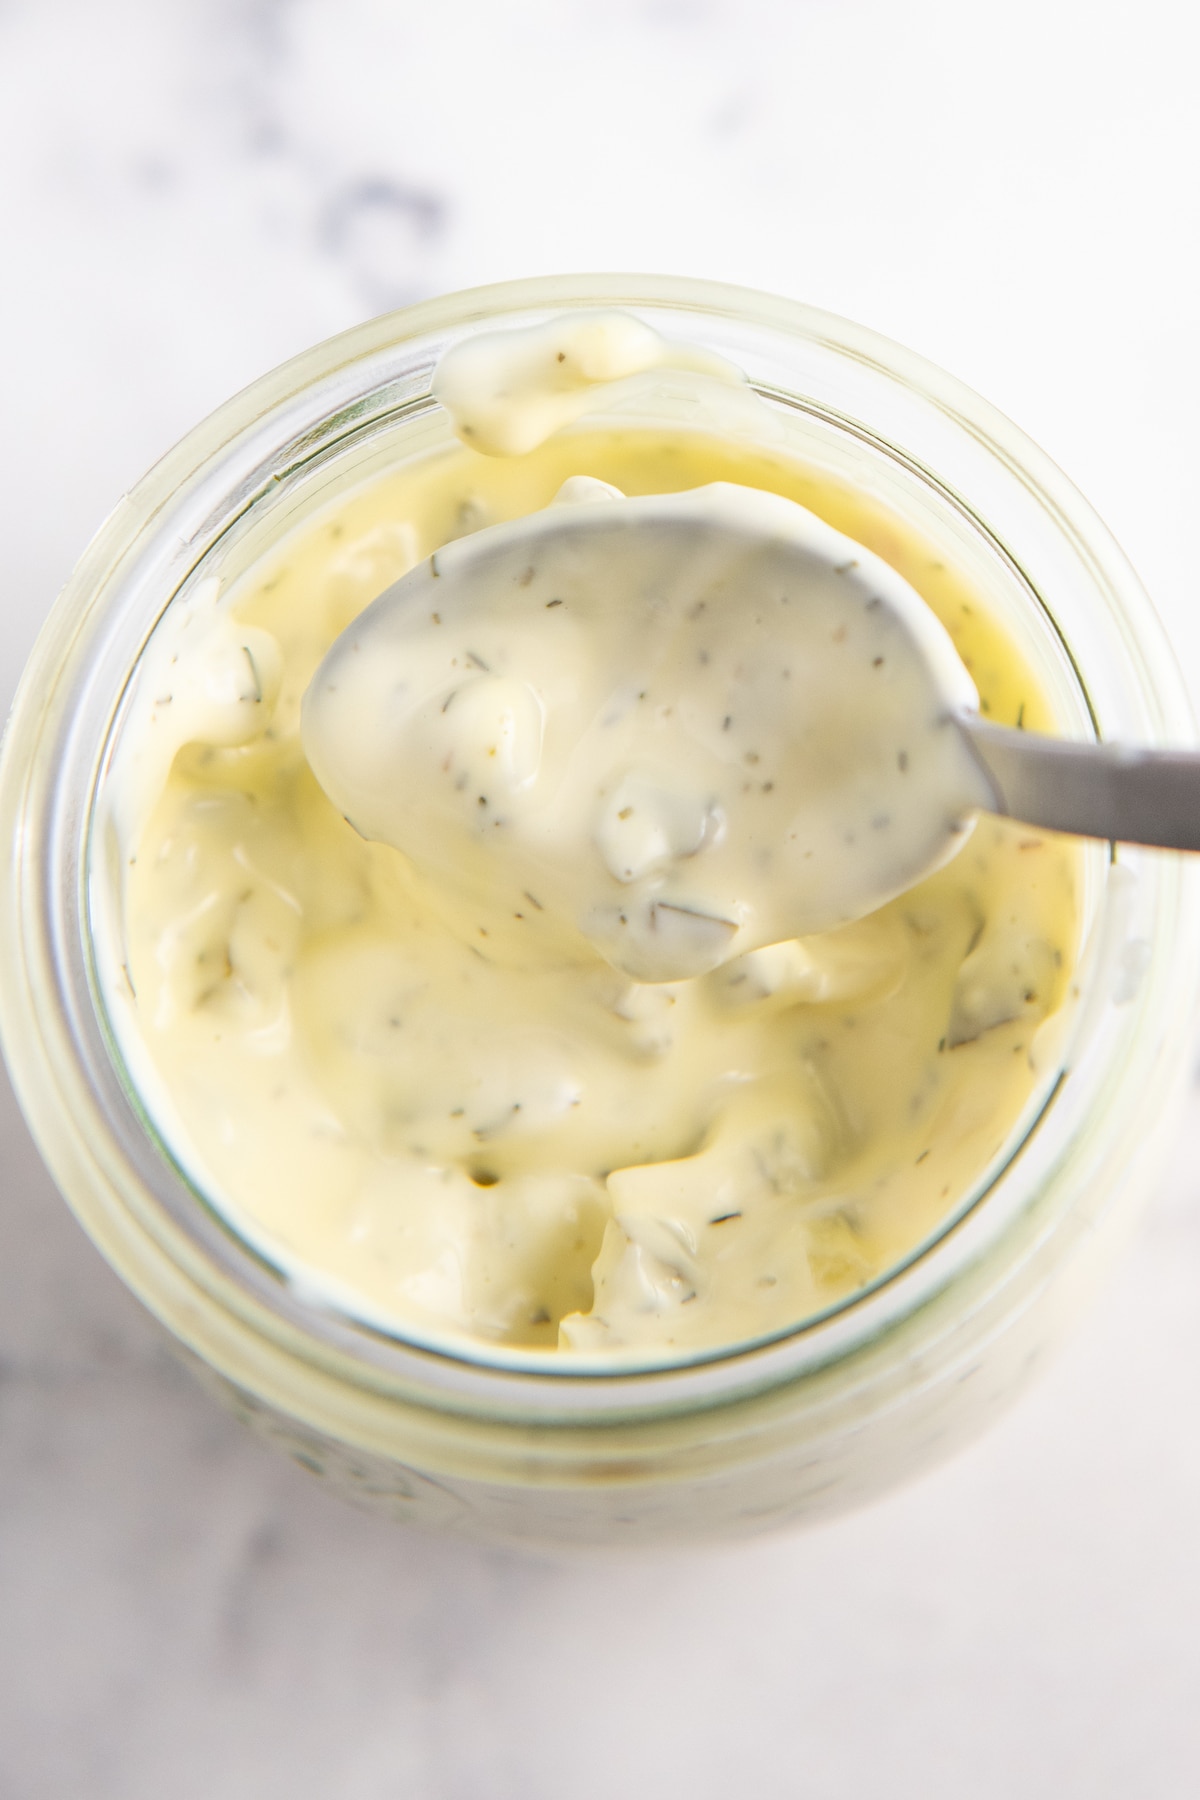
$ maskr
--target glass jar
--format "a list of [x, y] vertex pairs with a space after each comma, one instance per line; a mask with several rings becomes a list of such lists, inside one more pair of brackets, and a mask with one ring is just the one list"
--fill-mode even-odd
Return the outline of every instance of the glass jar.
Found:
[[[86, 1230], [208, 1383], [247, 1421], [340, 1488], [398, 1517], [498, 1540], [556, 1543], [701, 1538], [760, 1530], [858, 1503], [944, 1454], [1007, 1403], [1096, 1281], [1149, 1187], [1187, 1061], [1200, 952], [1194, 869], [1181, 857], [1094, 845], [1085, 854], [1086, 947], [1059, 1061], [997, 1163], [930, 1240], [870, 1289], [773, 1341], [631, 1373], [438, 1349], [375, 1330], [308, 1300], [229, 1228], [161, 1146], [108, 1030], [92, 952], [97, 882], [88, 832], [122, 695], [141, 648], [172, 596], [205, 574], [235, 575], [309, 511], [393, 461], [445, 441], [449, 425], [429, 390], [442, 351], [471, 332], [533, 323], [565, 310], [614, 305], [738, 365], [767, 404], [787, 453], [867, 492], [955, 560], [1037, 670], [1065, 734], [1156, 745], [1196, 742], [1185, 690], [1150, 602], [1106, 530], [1060, 472], [1001, 415], [932, 365], [859, 327], [791, 302], [703, 282], [608, 276], [544, 279], [454, 295], [375, 321], [318, 347], [255, 384], [198, 427], [121, 502], [82, 559], [42, 633], [14, 706], [0, 772], [0, 814], [10, 848], [0, 905], [0, 1029], [18, 1095], [50, 1169]], [[657, 423], [686, 424], [687, 405], [666, 381], [636, 404]]]

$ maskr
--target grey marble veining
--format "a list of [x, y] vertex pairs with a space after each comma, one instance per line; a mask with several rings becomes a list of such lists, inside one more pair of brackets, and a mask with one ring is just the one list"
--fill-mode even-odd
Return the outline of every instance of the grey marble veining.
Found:
[[[1200, 364], [1194, 328], [1195, 15], [1169, 0], [1142, 5], [856, 0], [452, 0], [438, 8], [377, 0], [9, 0], [0, 7], [0, 282], [5, 699], [55, 591], [99, 519], [156, 455], [232, 390], [312, 341], [384, 307], [453, 286], [560, 268], [654, 268], [722, 277], [796, 294], [886, 329], [973, 381], [1043, 441], [1108, 516], [1156, 595], [1195, 682], [1200, 670], [1193, 550]], [[614, 1794], [843, 1800], [881, 1792], [923, 1800], [1187, 1795], [1200, 1747], [1200, 1563], [1191, 1550], [1200, 1503], [1200, 1098], [1194, 1099], [1170, 1172], [1109, 1296], [1041, 1386], [988, 1438], [918, 1486], [824, 1530], [722, 1552], [561, 1565], [421, 1537], [353, 1511], [243, 1433], [196, 1388], [69, 1218], [5, 1095], [0, 1130], [0, 1800], [259, 1800], [334, 1793], [342, 1800], [597, 1800]]]

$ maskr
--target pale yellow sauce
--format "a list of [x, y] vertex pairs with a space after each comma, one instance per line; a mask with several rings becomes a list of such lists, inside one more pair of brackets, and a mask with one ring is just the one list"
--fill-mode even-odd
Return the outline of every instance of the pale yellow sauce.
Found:
[[[513, 458], [453, 449], [394, 471], [302, 526], [229, 594], [197, 597], [185, 636], [204, 649], [191, 663], [179, 621], [152, 648], [114, 769], [115, 821], [124, 845], [128, 988], [112, 1006], [150, 1105], [180, 1158], [232, 1223], [313, 1294], [405, 1332], [570, 1352], [672, 1354], [776, 1333], [859, 1289], [908, 1254], [968, 1192], [1002, 1148], [1039, 1080], [1038, 1028], [1062, 1004], [1078, 946], [1078, 847], [985, 815], [947, 866], [858, 923], [822, 936], [756, 949], [692, 980], [640, 985], [584, 943], [534, 931], [537, 898], [480, 913], [476, 898], [389, 844], [364, 840], [328, 800], [308, 767], [300, 736], [301, 700], [334, 639], [399, 575], [466, 531], [548, 505], [568, 477], [591, 476], [636, 496], [729, 481], [789, 495], [900, 571], [942, 619], [992, 719], [1050, 731], [1055, 723], [1020, 656], [948, 567], [860, 497], [773, 456], [700, 434], [575, 428]], [[171, 709], [200, 685], [183, 737]]]

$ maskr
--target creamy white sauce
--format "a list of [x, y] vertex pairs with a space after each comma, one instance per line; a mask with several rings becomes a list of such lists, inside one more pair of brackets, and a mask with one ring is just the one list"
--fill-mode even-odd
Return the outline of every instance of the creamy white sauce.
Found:
[[682, 370], [735, 390], [744, 389], [744, 376], [732, 364], [704, 349], [667, 339], [636, 317], [616, 310], [599, 310], [559, 316], [537, 326], [469, 336], [445, 353], [435, 373], [433, 393], [449, 413], [459, 436], [471, 447], [489, 456], [516, 456], [528, 453], [556, 432], [599, 405], [611, 406], [636, 378], [661, 370]]
[[581, 938], [636, 981], [684, 980], [763, 945], [824, 931], [866, 915], [959, 849], [969, 813], [989, 798], [982, 776], [951, 719], [979, 698], [943, 627], [897, 572], [799, 506], [779, 496], [723, 484], [676, 495], [630, 498], [572, 490], [539, 516], [482, 531], [438, 551], [385, 593], [337, 640], [306, 696], [303, 730], [308, 761], [335, 805], [366, 836], [391, 844], [473, 901], [506, 939], [514, 911], [537, 909], [522, 938], [554, 932], [565, 949]]

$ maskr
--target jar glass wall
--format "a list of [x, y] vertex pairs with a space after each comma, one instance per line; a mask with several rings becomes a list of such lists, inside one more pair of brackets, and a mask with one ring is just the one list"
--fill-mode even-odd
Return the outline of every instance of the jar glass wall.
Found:
[[[11, 848], [0, 945], [4, 1045], [23, 1106], [57, 1182], [99, 1247], [225, 1399], [302, 1461], [396, 1515], [492, 1537], [562, 1541], [699, 1536], [754, 1529], [854, 1503], [918, 1468], [982, 1425], [1013, 1392], [1101, 1272], [1148, 1187], [1186, 1061], [1200, 948], [1192, 869], [1181, 858], [1095, 846], [1086, 854], [1081, 998], [1055, 1066], [995, 1165], [929, 1243], [862, 1295], [772, 1342], [706, 1354], [683, 1366], [614, 1372], [409, 1342], [310, 1301], [231, 1229], [173, 1161], [109, 1031], [95, 969], [112, 916], [111, 878], [93, 849], [91, 822], [131, 668], [171, 597], [214, 572], [233, 580], [299, 521], [387, 467], [449, 441], [449, 424], [429, 391], [438, 356], [467, 333], [532, 323], [562, 310], [616, 305], [739, 366], [768, 405], [785, 454], [865, 493], [959, 567], [1037, 672], [1065, 733], [1148, 744], [1189, 745], [1195, 736], [1183, 687], [1148, 600], [1105, 530], [1063, 476], [987, 404], [921, 360], [847, 322], [750, 292], [671, 280], [601, 277], [538, 281], [454, 296], [370, 324], [316, 349], [247, 390], [185, 439], [117, 509], [82, 560], [40, 639], [11, 719], [0, 778], [0, 805]], [[624, 423], [704, 427], [691, 398], [666, 380], [630, 400]]]

